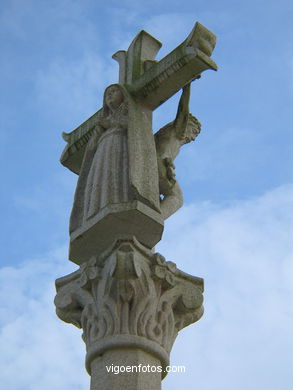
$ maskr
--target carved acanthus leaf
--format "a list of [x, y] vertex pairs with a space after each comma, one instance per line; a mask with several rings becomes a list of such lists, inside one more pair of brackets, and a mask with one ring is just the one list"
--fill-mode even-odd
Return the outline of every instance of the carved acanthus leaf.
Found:
[[57, 294], [55, 301], [57, 313], [61, 319], [83, 328], [83, 338], [88, 347], [102, 339], [120, 335], [138, 336], [156, 343], [162, 347], [169, 353], [179, 330], [200, 318], [203, 312], [202, 303], [202, 280], [183, 273], [177, 269], [176, 264], [165, 260], [163, 256], [158, 253], [154, 254], [143, 252], [136, 246], [134, 241], [122, 243], [113, 249], [103, 261], [93, 258], [81, 266], [80, 270], [56, 282]]

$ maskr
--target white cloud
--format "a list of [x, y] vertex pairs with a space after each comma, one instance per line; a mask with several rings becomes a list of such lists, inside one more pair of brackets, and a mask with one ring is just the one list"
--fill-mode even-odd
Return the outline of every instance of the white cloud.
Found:
[[210, 389], [215, 387], [220, 390], [225, 389], [251, 390], [260, 389], [273, 390], [277, 389], [284, 390], [291, 389], [292, 379], [290, 356], [293, 346], [292, 338], [293, 314], [292, 302], [293, 294], [293, 186], [288, 185], [269, 192], [261, 197], [244, 202], [238, 202], [229, 207], [223, 208], [208, 204], [187, 206], [168, 224], [165, 238], [161, 245], [161, 251], [186, 271], [206, 279], [205, 305], [206, 313], [199, 323], [189, 328], [179, 336], [173, 354], [172, 364], [187, 364], [187, 374], [175, 375], [166, 380], [165, 390], [174, 388], [174, 384], [189, 384], [196, 380], [202, 389]]
[[19, 267], [6, 267], [1, 269], [0, 274], [1, 298], [1, 330], [0, 334], [1, 354], [0, 360], [1, 372], [1, 387], [13, 390], [23, 390], [52, 389], [61, 390], [65, 388], [80, 389], [88, 387], [88, 377], [83, 368], [84, 351], [79, 331], [60, 322], [55, 315], [53, 302], [54, 294], [54, 279], [69, 272], [74, 268], [66, 259], [66, 251], [64, 247], [50, 253], [40, 259], [36, 259], [28, 262]]
[[[293, 323], [292, 301], [293, 285], [293, 241], [293, 186], [288, 185], [273, 190], [257, 198], [223, 207], [206, 202], [185, 207], [167, 223], [164, 239], [157, 249], [169, 260], [175, 261], [182, 270], [205, 278], [205, 315], [200, 321], [180, 333], [173, 349], [171, 364], [186, 365], [186, 374], [170, 374], [163, 383], [163, 390], [170, 390], [178, 387], [190, 386], [194, 383], [203, 390], [214, 388], [221, 390], [291, 389], [292, 379], [290, 357], [293, 345], [290, 335]], [[65, 247], [40, 258], [25, 263], [19, 267], [2, 268], [0, 274], [1, 296], [3, 300], [1, 307], [1, 331], [0, 335], [1, 353], [2, 386], [11, 390], [60, 389], [69, 388], [80, 390], [88, 385], [88, 378], [84, 368], [85, 350], [78, 331], [70, 325], [61, 323], [55, 316], [53, 307], [54, 279], [72, 271], [73, 266], [67, 261]]]

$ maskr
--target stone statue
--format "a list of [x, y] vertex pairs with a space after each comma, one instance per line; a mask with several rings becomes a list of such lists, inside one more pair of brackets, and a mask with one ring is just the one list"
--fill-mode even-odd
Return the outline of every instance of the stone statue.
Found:
[[174, 160], [177, 156], [180, 150], [181, 146], [194, 140], [195, 140], [201, 129], [201, 125], [195, 117], [189, 113], [189, 108], [188, 106], [190, 94], [190, 83], [184, 87], [179, 104], [177, 114], [175, 120], [162, 128], [155, 134], [155, 138], [159, 177], [159, 190], [163, 198], [160, 203], [162, 215], [166, 219], [180, 208], [183, 203], [183, 198], [181, 189], [175, 177], [175, 169]]
[[70, 232], [74, 231], [86, 221], [95, 215], [108, 204], [125, 203], [135, 199], [135, 194], [130, 184], [129, 165], [129, 152], [131, 152], [128, 147], [128, 94], [124, 87], [118, 84], [114, 84], [106, 88], [104, 95], [103, 109], [99, 112], [93, 134], [92, 134], [85, 151], [78, 181], [73, 208], [70, 221]]
[[[130, 170], [136, 167], [129, 167], [129, 156], [133, 142], [128, 141], [128, 105], [129, 97], [127, 91], [120, 84], [114, 84], [105, 89], [103, 108], [99, 113], [94, 130], [86, 148], [82, 163], [70, 220], [70, 232], [76, 231], [88, 219], [92, 217], [109, 204], [117, 204], [126, 203], [138, 198], [130, 182]], [[165, 219], [174, 213], [183, 203], [182, 192], [175, 178], [175, 171], [174, 160], [178, 154], [181, 146], [195, 139], [200, 131], [200, 123], [189, 112], [188, 106], [190, 94], [190, 83], [183, 90], [175, 120], [158, 131], [155, 135], [156, 153], [158, 166], [159, 184], [159, 191], [164, 197], [160, 203], [161, 212]], [[145, 142], [142, 134], [140, 142]], [[144, 160], [140, 158], [136, 163], [140, 163]]]
[[[197, 22], [188, 37], [175, 49], [158, 62], [154, 59], [161, 46], [160, 42], [145, 31], [141, 31], [126, 50], [117, 51], [112, 57], [119, 62], [119, 83], [110, 85], [105, 89], [102, 108], [70, 133], [62, 133], [67, 144], [61, 156], [61, 163], [77, 174], [78, 178], [70, 220], [70, 234], [69, 259], [79, 265], [79, 270], [56, 280], [57, 293], [55, 301], [57, 315], [63, 320], [83, 329], [83, 339], [86, 345], [86, 368], [91, 377], [91, 390], [114, 390], [122, 388], [137, 390], [161, 389], [161, 381], [167, 374], [166, 367], [169, 363], [169, 354], [179, 331], [186, 326], [199, 320], [203, 313], [203, 280], [180, 271], [173, 262], [167, 260], [160, 254], [155, 252], [154, 247], [161, 239], [165, 220], [183, 205], [182, 191], [176, 179], [174, 161], [183, 145], [194, 140], [201, 130], [201, 124], [189, 111], [190, 86], [192, 81], [200, 77], [203, 71], [209, 69], [217, 70], [217, 65], [210, 57], [217, 41], [214, 34]], [[154, 134], [152, 127], [152, 112], [181, 88], [182, 92], [175, 119]], [[106, 371], [105, 366], [122, 366], [127, 363], [129, 367], [142, 366], [162, 367], [160, 371], [138, 372], [119, 376]]]
[[[80, 264], [90, 259], [93, 253], [102, 253], [111, 243], [122, 235], [136, 238], [150, 250], [160, 241], [163, 232], [164, 220], [180, 208], [183, 202], [182, 192], [175, 178], [174, 161], [182, 145], [194, 139], [200, 131], [200, 124], [189, 112], [190, 83], [201, 76], [202, 70], [218, 68], [210, 57], [216, 42], [215, 35], [197, 22], [190, 35], [175, 49], [161, 60], [156, 62], [155, 57], [161, 43], [145, 31], [141, 31], [132, 42], [127, 51], [120, 50], [112, 56], [119, 62], [119, 83], [106, 88], [102, 108], [71, 133], [62, 134], [67, 143], [60, 162], [79, 175], [70, 222], [70, 243], [69, 254], [70, 260]], [[154, 137], [152, 126], [152, 111], [183, 87], [183, 90], [175, 120], [157, 132]]]

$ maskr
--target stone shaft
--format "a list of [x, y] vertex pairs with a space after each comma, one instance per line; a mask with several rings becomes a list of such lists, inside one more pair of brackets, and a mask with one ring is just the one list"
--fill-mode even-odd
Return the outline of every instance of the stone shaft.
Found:
[[157, 390], [161, 389], [161, 374], [157, 369], [160, 365], [160, 360], [139, 349], [131, 349], [117, 349], [109, 350], [102, 355], [93, 360], [91, 364], [91, 383], [90, 390], [111, 390], [115, 389], [152, 390]]

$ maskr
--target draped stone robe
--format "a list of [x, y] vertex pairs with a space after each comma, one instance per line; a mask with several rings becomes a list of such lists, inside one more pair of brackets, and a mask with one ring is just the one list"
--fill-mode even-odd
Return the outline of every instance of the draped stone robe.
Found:
[[85, 151], [79, 175], [70, 222], [70, 233], [82, 227], [85, 222], [97, 214], [106, 206], [112, 204], [121, 204], [138, 200], [160, 213], [157, 162], [155, 144], [151, 126], [151, 111], [143, 107], [138, 103], [134, 101], [124, 86], [119, 84], [115, 84], [121, 89], [124, 99], [120, 107], [110, 113], [104, 100], [103, 108], [98, 115], [98, 121], [105, 119], [110, 122], [109, 127], [103, 128], [100, 124], [96, 125], [95, 130], [89, 141]]

